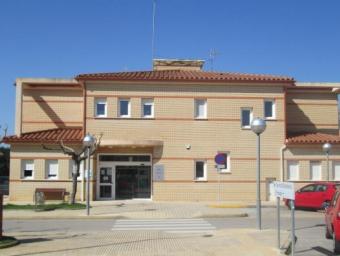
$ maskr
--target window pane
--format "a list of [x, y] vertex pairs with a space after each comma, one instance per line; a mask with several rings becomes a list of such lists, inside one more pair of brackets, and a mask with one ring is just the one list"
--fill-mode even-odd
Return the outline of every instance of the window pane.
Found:
[[204, 162], [200, 161], [197, 161], [196, 164], [196, 178], [204, 178]]
[[250, 126], [250, 115], [251, 111], [249, 110], [242, 110], [242, 126]]
[[195, 101], [196, 105], [196, 117], [206, 117], [206, 100], [197, 100]]
[[101, 103], [97, 103], [97, 113], [96, 113], [99, 117], [99, 115], [103, 115], [107, 114], [105, 112], [105, 106], [106, 104]]
[[121, 116], [125, 116], [129, 115], [129, 101], [127, 100], [120, 100], [120, 114]]
[[273, 117], [273, 102], [271, 101], [265, 101], [265, 117]]
[[152, 106], [148, 104], [144, 104], [144, 116], [151, 116], [152, 114]]
[[33, 177], [34, 165], [34, 164], [33, 160], [24, 160], [22, 163], [22, 174], [24, 178], [27, 177]]
[[57, 177], [58, 173], [58, 160], [49, 160], [47, 163], [47, 176], [50, 177]]
[[24, 170], [24, 177], [32, 177], [32, 172], [33, 174], [32, 170]]

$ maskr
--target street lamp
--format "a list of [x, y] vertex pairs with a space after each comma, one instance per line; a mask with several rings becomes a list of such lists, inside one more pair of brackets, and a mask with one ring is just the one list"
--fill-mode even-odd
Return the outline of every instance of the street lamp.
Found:
[[331, 144], [327, 142], [328, 143], [323, 144], [322, 149], [323, 147], [323, 151], [326, 153], [327, 163], [327, 181], [329, 181], [329, 154], [332, 147], [332, 145]]
[[83, 142], [83, 147], [87, 149], [87, 156], [88, 160], [87, 173], [86, 188], [87, 186], [86, 193], [86, 208], [87, 216], [91, 215], [90, 214], [90, 158], [91, 148], [94, 146], [95, 142], [95, 138], [91, 135], [89, 133], [84, 137]]
[[260, 192], [261, 194], [260, 183], [260, 177], [261, 179], [260, 170], [260, 134], [264, 132], [266, 128], [266, 121], [260, 118], [256, 118], [252, 121], [251, 125], [251, 129], [257, 136], [257, 160], [256, 181], [257, 190], [256, 201], [256, 207], [257, 227], [260, 231], [261, 229], [261, 199]]

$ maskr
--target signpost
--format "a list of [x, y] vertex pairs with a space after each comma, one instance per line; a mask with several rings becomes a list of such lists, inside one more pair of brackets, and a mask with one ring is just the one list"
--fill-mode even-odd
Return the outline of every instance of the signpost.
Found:
[[220, 180], [221, 170], [226, 168], [227, 155], [224, 153], [217, 153], [215, 156], [216, 170], [217, 168], [218, 176], [218, 201], [222, 200], [221, 199], [221, 191]]
[[295, 198], [295, 194], [294, 183], [288, 182], [280, 182], [274, 181], [275, 197], [276, 195], [277, 201], [277, 227], [278, 231], [277, 235], [278, 241], [278, 249], [280, 249], [280, 200], [283, 198], [290, 200], [291, 214], [291, 255], [294, 255], [295, 251], [295, 208], [294, 204]]

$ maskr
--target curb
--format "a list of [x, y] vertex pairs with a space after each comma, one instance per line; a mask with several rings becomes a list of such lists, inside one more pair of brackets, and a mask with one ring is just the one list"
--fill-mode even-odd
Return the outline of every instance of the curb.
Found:
[[[5, 217], [4, 215], [4, 220], [42, 220], [69, 219], [90, 220], [102, 220], [107, 219], [105, 220], [127, 219], [137, 219], [135, 218], [130, 218], [123, 215], [111, 215], [113, 216], [105, 215], [95, 215], [85, 216], [79, 215], [81, 216], [19, 216], [21, 217], [15, 216], [11, 216]], [[192, 216], [187, 219], [198, 218], [225, 218], [248, 217], [248, 213], [241, 213], [237, 214], [201, 214], [196, 216]], [[149, 218], [141, 217], [138, 219], [184, 219], [181, 217], [169, 217], [165, 218], [163, 217], [153, 218]]]

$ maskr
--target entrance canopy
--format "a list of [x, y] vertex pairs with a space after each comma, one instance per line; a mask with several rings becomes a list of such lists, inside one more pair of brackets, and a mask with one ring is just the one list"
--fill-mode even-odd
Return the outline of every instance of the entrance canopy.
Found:
[[100, 146], [124, 146], [143, 147], [152, 147], [163, 146], [163, 141], [157, 140], [125, 140], [107, 139], [103, 139], [101, 142]]

